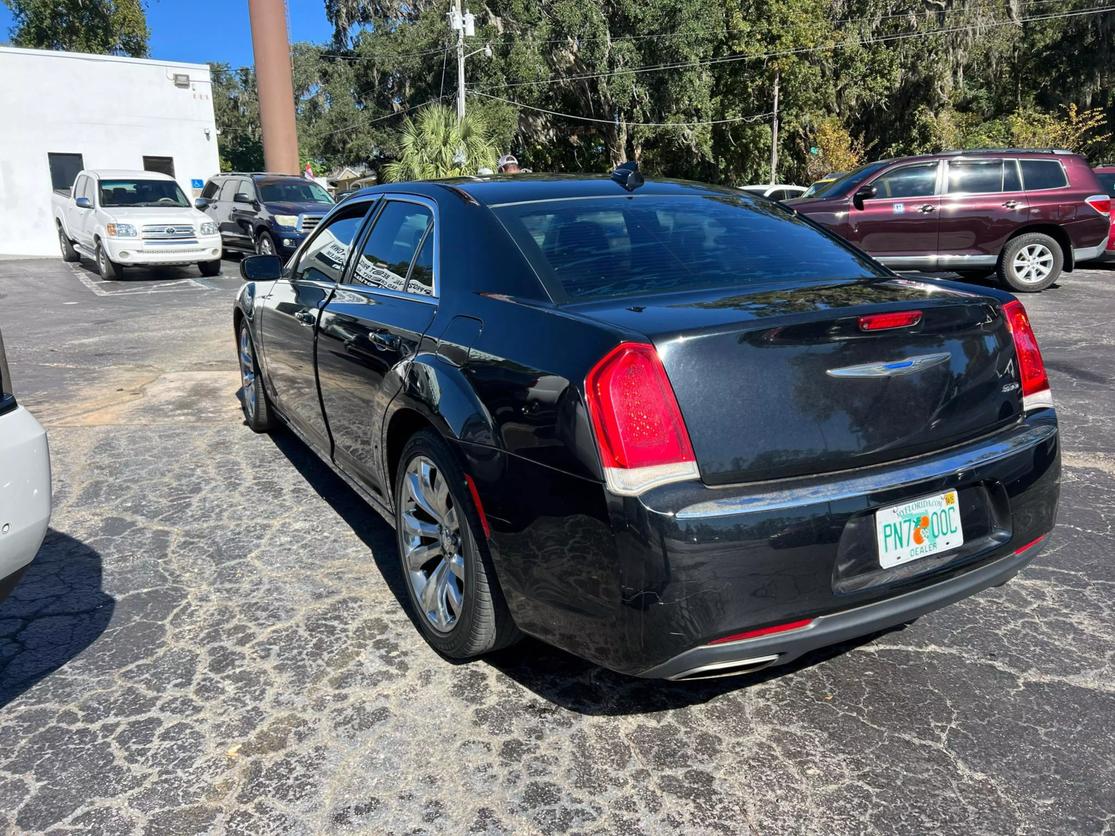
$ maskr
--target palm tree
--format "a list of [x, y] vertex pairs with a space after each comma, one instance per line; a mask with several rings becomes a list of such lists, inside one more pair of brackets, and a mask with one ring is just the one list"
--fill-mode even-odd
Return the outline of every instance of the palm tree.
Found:
[[420, 111], [413, 120], [408, 117], [401, 133], [399, 159], [386, 165], [383, 172], [386, 180], [396, 182], [473, 175], [482, 167], [495, 168], [497, 153], [487, 123], [478, 111], [468, 112], [463, 121], [458, 121], [455, 110], [442, 104], [431, 104]]

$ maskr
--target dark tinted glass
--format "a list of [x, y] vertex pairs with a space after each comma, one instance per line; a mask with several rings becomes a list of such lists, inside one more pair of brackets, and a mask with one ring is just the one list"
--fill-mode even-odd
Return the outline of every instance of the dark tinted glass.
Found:
[[328, 192], [317, 183], [309, 180], [293, 178], [289, 180], [275, 181], [260, 181], [259, 186], [260, 198], [264, 203], [277, 202], [307, 202], [332, 203], [333, 201]]
[[1022, 184], [1017, 162], [1016, 160], [1005, 160], [1004, 165], [1003, 191], [1009, 192], [1022, 190]]
[[848, 194], [860, 185], [868, 178], [886, 166], [888, 162], [875, 162], [860, 167], [849, 172], [837, 175], [838, 179], [814, 193], [812, 197], [821, 196], [822, 190], [825, 197], [832, 198]]
[[145, 207], [188, 207], [189, 203], [181, 189], [175, 181], [167, 180], [147, 180], [130, 179], [126, 180], [100, 180], [99, 197], [100, 205], [104, 207], [122, 207], [126, 206]]
[[1003, 164], [1001, 160], [974, 160], [970, 161], [949, 161], [948, 166], [948, 183], [947, 192], [952, 193], [966, 193], [970, 194], [999, 192], [1003, 190]]
[[1103, 173], [1097, 172], [1096, 175], [1104, 192], [1110, 196], [1115, 196], [1115, 173]]
[[355, 237], [367, 209], [365, 204], [338, 214], [326, 225], [318, 229], [303, 251], [294, 272], [294, 277], [300, 279], [333, 282], [339, 282], [342, 277], [345, 265]]
[[406, 288], [409, 269], [427, 228], [432, 219], [430, 211], [426, 207], [416, 204], [390, 200], [382, 210], [364, 244], [352, 278], [354, 283], [400, 291]]
[[1024, 186], [1026, 190], [1035, 190], [1061, 188], [1067, 185], [1065, 174], [1059, 162], [1054, 160], [1040, 160], [1024, 159], [1020, 161]]
[[646, 293], [831, 279], [862, 278], [883, 275], [883, 270], [776, 204], [743, 196], [637, 196], [533, 203], [495, 208], [497, 215], [543, 275], [563, 289], [571, 301]]
[[427, 234], [421, 249], [412, 267], [407, 288], [407, 292], [429, 296], [433, 294], [433, 282], [434, 238], [435, 230], [431, 229]]
[[219, 183], [215, 181], [211, 180], [206, 183], [201, 195], [202, 198], [211, 199], [215, 198], [219, 189]]
[[938, 164], [934, 162], [904, 166], [887, 172], [881, 175], [872, 182], [877, 191], [876, 198], [903, 198], [934, 195], [935, 190]]

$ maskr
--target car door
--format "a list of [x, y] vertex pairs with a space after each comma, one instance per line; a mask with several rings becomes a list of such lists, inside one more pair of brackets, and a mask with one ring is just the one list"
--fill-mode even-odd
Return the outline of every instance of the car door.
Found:
[[96, 217], [99, 205], [99, 181], [95, 176], [87, 175], [79, 195], [75, 191], [75, 196], [82, 196], [88, 199], [91, 205], [90, 209], [75, 209], [77, 216], [77, 227], [75, 237], [89, 253], [94, 251], [94, 236], [96, 231], [97, 221]]
[[938, 186], [940, 164], [937, 160], [897, 165], [884, 171], [866, 185], [875, 191], [871, 197], [853, 199], [849, 214], [849, 224], [853, 233], [852, 240], [870, 254], [893, 266], [924, 266], [933, 262], [937, 252], [939, 195]]
[[408, 359], [414, 356], [437, 308], [436, 262], [437, 256], [436, 206], [429, 200], [410, 196], [385, 199], [357, 250], [344, 283], [339, 285], [320, 316], [317, 359], [323, 406], [333, 435], [335, 463], [374, 492], [386, 495], [387, 487], [381, 481], [381, 428], [387, 407], [403, 385]]
[[239, 179], [232, 177], [224, 180], [218, 193], [214, 220], [217, 224], [223, 243], [227, 246], [242, 246], [241, 241], [231, 223], [229, 215], [238, 186]]
[[253, 230], [258, 214], [258, 205], [256, 201], [256, 192], [254, 184], [250, 178], [237, 178], [232, 201], [229, 205], [229, 216], [228, 227], [231, 235], [235, 236], [236, 245], [245, 248], [254, 249], [254, 235]]
[[368, 204], [362, 203], [347, 207], [335, 215], [308, 240], [264, 300], [261, 327], [265, 377], [269, 394], [281, 413], [323, 451], [331, 451], [329, 431], [322, 413], [314, 364], [316, 323], [322, 308], [344, 273], [352, 246], [366, 215]]
[[1000, 251], [1011, 234], [1026, 217], [1027, 201], [1023, 191], [1016, 161], [996, 158], [972, 158], [947, 161], [946, 185], [939, 212], [938, 246], [941, 266], [994, 266]]

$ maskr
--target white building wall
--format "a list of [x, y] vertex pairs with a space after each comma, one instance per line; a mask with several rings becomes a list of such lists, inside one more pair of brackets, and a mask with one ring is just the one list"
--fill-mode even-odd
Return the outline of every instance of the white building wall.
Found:
[[[176, 178], [188, 197], [201, 192], [191, 182], [206, 179], [220, 169], [209, 68], [205, 65], [39, 50], [0, 48], [0, 255], [58, 255], [58, 246], [51, 208], [52, 185], [47, 153], [81, 153], [85, 168], [143, 169], [143, 156], [172, 157]], [[188, 87], [175, 86], [174, 74], [189, 75]]]

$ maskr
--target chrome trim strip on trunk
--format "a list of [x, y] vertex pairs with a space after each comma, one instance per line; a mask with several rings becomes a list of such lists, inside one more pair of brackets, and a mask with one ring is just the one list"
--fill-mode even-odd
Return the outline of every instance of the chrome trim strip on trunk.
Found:
[[993, 443], [979, 443], [973, 448], [918, 462], [873, 466], [874, 473], [811, 486], [776, 490], [758, 491], [743, 495], [735, 495], [693, 504], [677, 512], [676, 520], [695, 520], [769, 511], [809, 504], [842, 500], [953, 474], [1001, 460], [1050, 440], [1057, 435], [1057, 427], [1052, 425], [1031, 426]]

